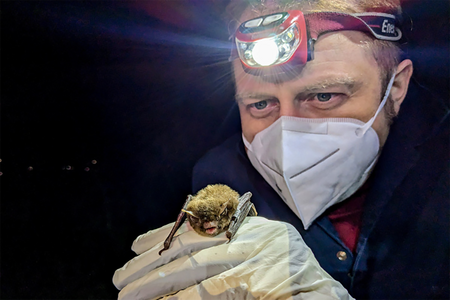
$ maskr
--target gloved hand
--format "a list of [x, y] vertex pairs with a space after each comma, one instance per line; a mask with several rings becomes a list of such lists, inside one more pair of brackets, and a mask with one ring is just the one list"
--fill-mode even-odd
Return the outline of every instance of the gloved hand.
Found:
[[139, 236], [133, 243], [132, 250], [139, 255], [114, 272], [113, 282], [120, 291], [118, 299], [156, 299], [160, 297], [164, 299], [309, 299], [353, 299], [342, 285], [330, 277], [321, 267], [294, 227], [286, 223], [268, 220], [261, 217], [247, 217], [229, 244], [223, 233], [215, 237], [203, 237], [188, 228], [187, 222], [182, 225], [172, 243], [171, 247], [160, 255], [158, 253], [163, 247], [163, 242], [172, 228], [173, 223]]

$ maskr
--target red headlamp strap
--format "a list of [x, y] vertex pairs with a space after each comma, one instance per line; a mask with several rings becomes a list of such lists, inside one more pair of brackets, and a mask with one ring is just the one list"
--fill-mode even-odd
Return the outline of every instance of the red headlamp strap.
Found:
[[316, 12], [314, 13], [305, 14], [305, 18], [308, 23], [308, 26], [310, 37], [316, 40], [321, 34], [334, 31], [347, 30], [353, 30], [366, 32], [381, 40], [394, 41], [399, 41], [402, 36], [400, 29], [396, 25], [396, 19], [394, 15], [383, 13], [371, 12], [355, 14], [349, 14], [334, 12]]

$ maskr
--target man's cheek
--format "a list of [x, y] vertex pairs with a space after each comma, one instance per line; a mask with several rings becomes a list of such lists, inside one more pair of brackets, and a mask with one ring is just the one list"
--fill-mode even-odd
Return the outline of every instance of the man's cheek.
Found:
[[243, 106], [243, 105], [240, 104], [239, 107], [241, 123], [241, 126], [242, 132], [247, 141], [251, 142], [253, 140], [254, 136], [254, 134], [252, 134], [251, 118], [248, 114]]
[[242, 131], [244, 136], [246, 140], [250, 143], [253, 141], [254, 137], [256, 134], [255, 129], [252, 128], [251, 123], [241, 117], [241, 121]]

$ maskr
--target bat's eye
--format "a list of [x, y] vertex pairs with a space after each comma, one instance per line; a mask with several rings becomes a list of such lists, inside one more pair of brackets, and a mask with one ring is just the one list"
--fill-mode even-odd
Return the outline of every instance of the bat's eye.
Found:
[[221, 214], [222, 216], [227, 214], [227, 208], [225, 208]]
[[191, 215], [189, 215], [190, 220], [194, 222], [198, 222], [199, 220], [200, 219]]

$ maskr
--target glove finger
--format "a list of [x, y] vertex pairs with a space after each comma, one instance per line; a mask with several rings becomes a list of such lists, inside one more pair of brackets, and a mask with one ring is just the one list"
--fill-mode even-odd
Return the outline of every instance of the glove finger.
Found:
[[[175, 223], [173, 222], [168, 224], [157, 229], [151, 230], [146, 233], [139, 236], [135, 239], [132, 245], [131, 249], [138, 255], [145, 252], [153, 247], [158, 244], [162, 242], [167, 238]], [[176, 236], [181, 234], [189, 230], [185, 221], [180, 227], [175, 235]]]
[[121, 289], [130, 283], [142, 277], [149, 272], [178, 258], [197, 251], [224, 243], [228, 241], [224, 233], [221, 234], [215, 237], [204, 237], [199, 235], [193, 231], [189, 231], [175, 237], [170, 248], [159, 255], [159, 251], [163, 248], [163, 240], [152, 248], [129, 261], [121, 268], [116, 271], [113, 277], [113, 284], [119, 289]]
[[177, 259], [150, 271], [146, 274], [134, 281], [126, 285], [119, 294], [119, 300], [144, 299], [151, 299], [160, 297], [197, 284], [208, 278], [212, 277], [231, 269], [240, 264], [245, 258], [245, 254], [236, 251], [230, 252], [228, 248], [228, 244], [223, 244], [217, 246], [187, 254]]

